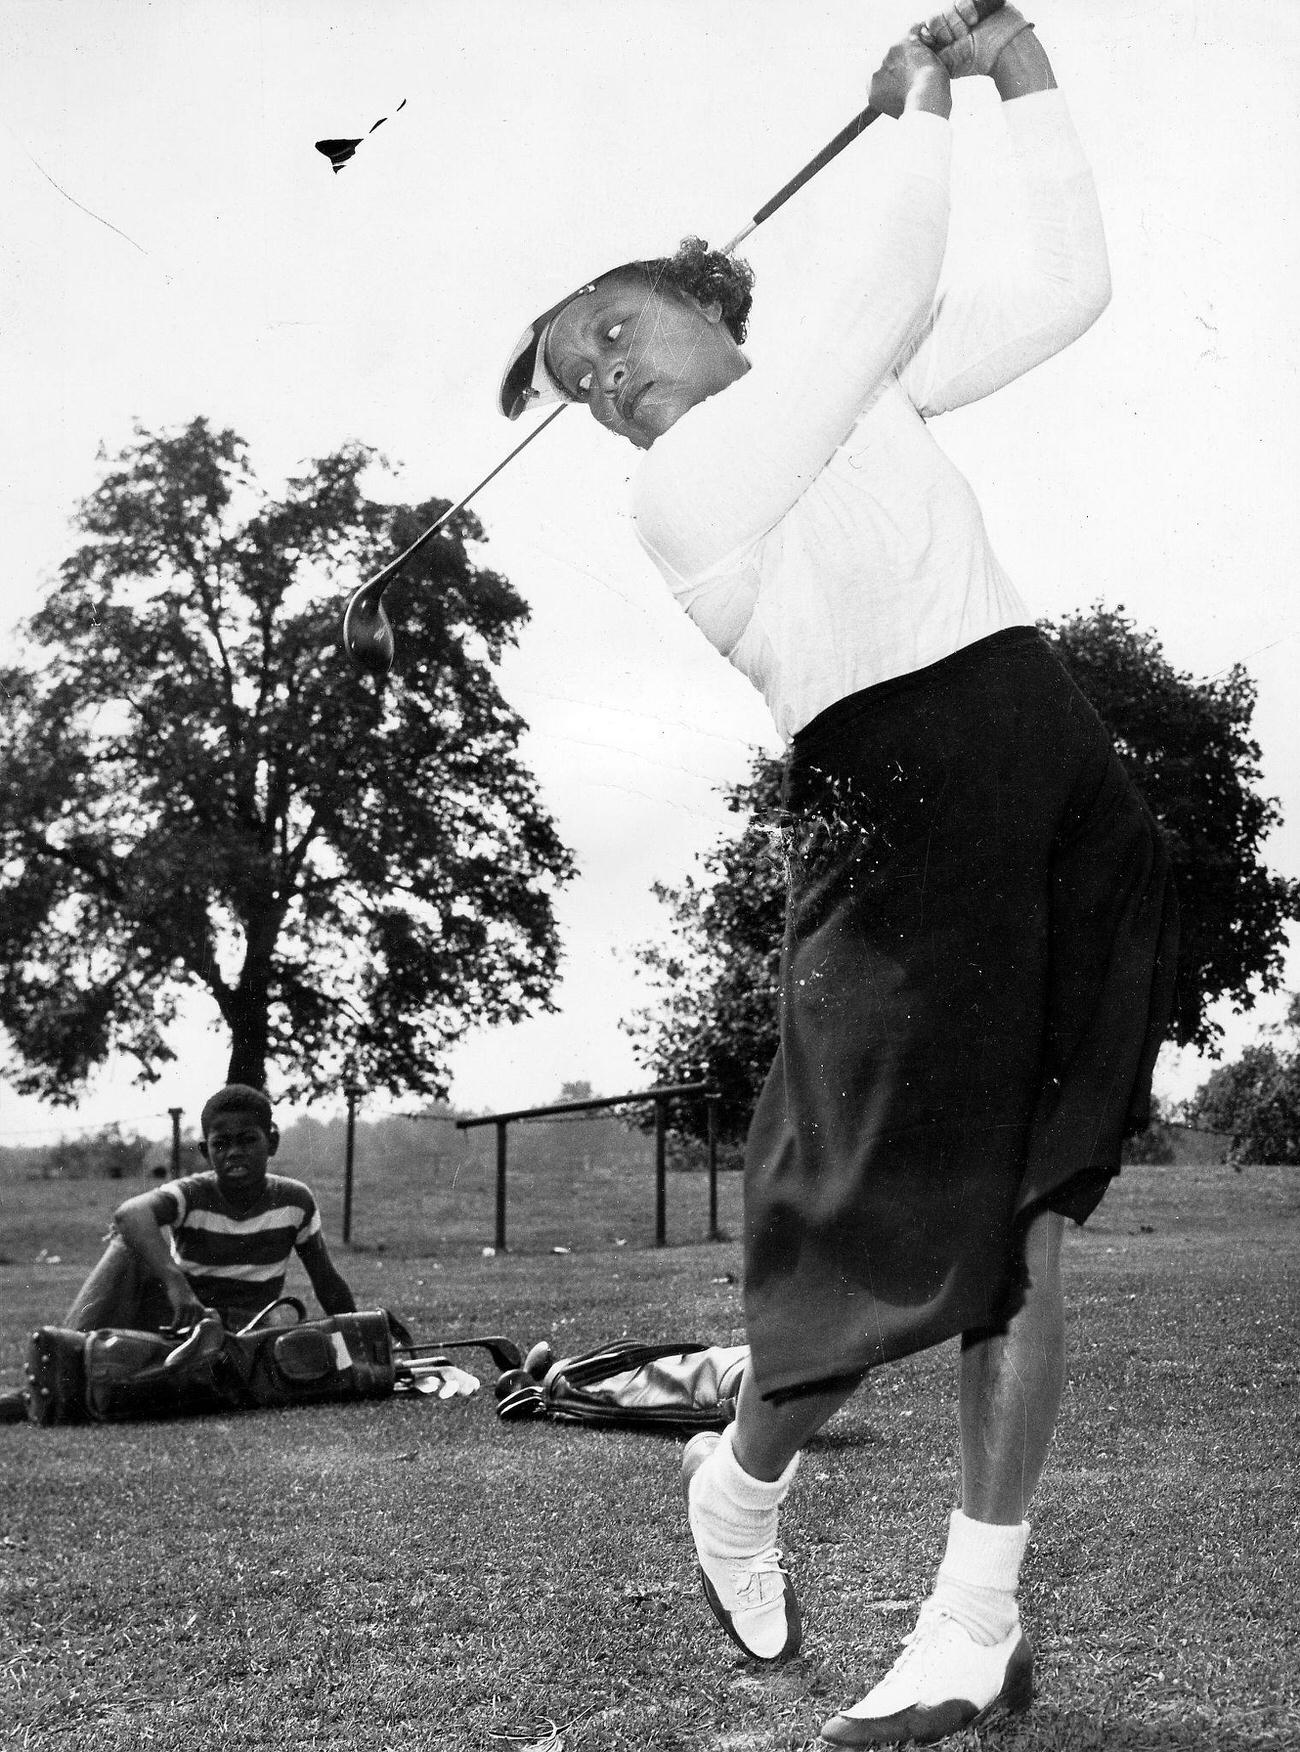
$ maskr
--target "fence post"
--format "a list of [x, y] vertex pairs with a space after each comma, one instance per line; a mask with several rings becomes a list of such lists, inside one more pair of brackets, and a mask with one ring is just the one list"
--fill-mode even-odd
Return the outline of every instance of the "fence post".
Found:
[[496, 1202], [495, 1245], [498, 1252], [506, 1250], [507, 1166], [507, 1121], [497, 1119], [496, 1124]]
[[169, 1107], [172, 1129], [171, 1152], [171, 1177], [177, 1180], [180, 1176], [180, 1120], [183, 1109], [179, 1107]]
[[717, 1093], [710, 1093], [706, 1098], [709, 1193], [709, 1221], [708, 1238], [712, 1241], [718, 1241], [718, 1187], [717, 1180], [718, 1158], [718, 1117], [719, 1097]]
[[349, 1083], [345, 1089], [347, 1105], [344, 1194], [342, 1229], [342, 1238], [344, 1246], [350, 1244], [352, 1212], [356, 1106], [360, 1095], [359, 1087]]
[[655, 1112], [656, 1227], [655, 1240], [657, 1247], [666, 1244], [666, 1103], [662, 1097], [657, 1097], [654, 1102]]

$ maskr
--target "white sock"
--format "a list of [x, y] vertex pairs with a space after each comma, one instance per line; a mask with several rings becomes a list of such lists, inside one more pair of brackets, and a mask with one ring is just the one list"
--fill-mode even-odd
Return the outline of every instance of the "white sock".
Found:
[[931, 1598], [961, 1624], [978, 1644], [991, 1646], [1007, 1638], [1020, 1622], [1016, 1596], [1020, 1568], [1030, 1532], [1030, 1523], [1000, 1525], [970, 1520], [958, 1508], [950, 1517], [947, 1547]]
[[779, 1507], [794, 1480], [800, 1458], [797, 1453], [777, 1480], [769, 1482], [753, 1478], [738, 1463], [732, 1445], [732, 1426], [728, 1426], [712, 1455], [700, 1467], [692, 1483], [692, 1503], [706, 1519], [695, 1524], [696, 1538], [709, 1555], [725, 1558], [741, 1558], [757, 1554], [775, 1544]]

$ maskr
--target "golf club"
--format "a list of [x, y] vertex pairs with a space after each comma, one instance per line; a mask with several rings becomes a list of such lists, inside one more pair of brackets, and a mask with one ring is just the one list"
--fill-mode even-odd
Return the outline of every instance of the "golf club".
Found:
[[395, 649], [391, 620], [382, 604], [382, 596], [389, 583], [425, 545], [563, 411], [566, 404], [561, 403], [516, 446], [479, 482], [455, 504], [450, 507], [406, 549], [352, 595], [344, 615], [343, 639], [346, 650], [357, 668], [382, 677], [391, 670]]
[[[379, 573], [352, 593], [343, 620], [343, 644], [355, 667], [381, 678], [391, 670], [395, 653], [393, 626], [381, 600], [390, 580], [462, 509], [569, 405], [562, 402], [476, 485]], [[875, 121], [881, 112], [868, 105], [828, 142], [825, 147], [752, 216], [745, 225], [721, 250], [730, 255], [751, 233]], [[1002, 8], [1005, 0], [974, 0], [980, 23]]]
[[399, 1361], [461, 1349], [480, 1348], [489, 1354], [498, 1370], [502, 1372], [520, 1368], [523, 1360], [523, 1354], [519, 1346], [505, 1336], [491, 1335], [455, 1340], [447, 1340], [395, 1347], [395, 1354]]

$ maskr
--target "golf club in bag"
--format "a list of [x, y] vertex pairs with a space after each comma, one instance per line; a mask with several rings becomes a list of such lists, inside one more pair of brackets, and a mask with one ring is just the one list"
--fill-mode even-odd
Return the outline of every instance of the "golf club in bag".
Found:
[[[451, 1365], [449, 1352], [481, 1348], [500, 1371], [519, 1367], [523, 1353], [509, 1338], [493, 1334], [415, 1344], [405, 1326], [387, 1310], [364, 1311], [307, 1320], [302, 1302], [282, 1296], [236, 1333], [228, 1332], [215, 1315], [175, 1334], [113, 1329], [80, 1332], [53, 1327], [38, 1328], [27, 1345], [26, 1400], [28, 1420], [41, 1425], [121, 1421], [359, 1399], [375, 1399], [410, 1390], [445, 1397], [476, 1392], [478, 1380]], [[273, 1314], [287, 1306], [298, 1316], [296, 1324], [271, 1323]]]
[[624, 1429], [655, 1429], [674, 1434], [723, 1429], [735, 1416], [736, 1398], [749, 1355], [748, 1345], [715, 1346], [677, 1341], [649, 1343], [619, 1340], [593, 1350], [556, 1360], [551, 1345], [543, 1340], [529, 1351], [524, 1368], [505, 1372], [496, 1383], [497, 1416], [504, 1422], [526, 1422], [539, 1419]]
[[[344, 612], [342, 637], [344, 646], [355, 667], [381, 678], [391, 670], [395, 653], [394, 630], [381, 600], [389, 584], [447, 523], [470, 503], [472, 499], [563, 412], [567, 404], [563, 402], [551, 412], [483, 478], [392, 561], [353, 593]], [[721, 251], [730, 255], [752, 232], [873, 123], [881, 113], [869, 105], [860, 112], [751, 217]], [[1005, 0], [975, 0], [980, 23], [1001, 9]]]

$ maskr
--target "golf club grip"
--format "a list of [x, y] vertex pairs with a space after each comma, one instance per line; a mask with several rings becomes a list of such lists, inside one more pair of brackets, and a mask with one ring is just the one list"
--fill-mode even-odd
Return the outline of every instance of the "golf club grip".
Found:
[[[869, 105], [842, 129], [766, 203], [758, 209], [743, 232], [726, 247], [724, 253], [728, 253], [756, 227], [767, 219], [809, 180], [859, 136], [882, 113]], [[981, 23], [1002, 8], [1006, 0], [975, 0], [978, 19]]]

